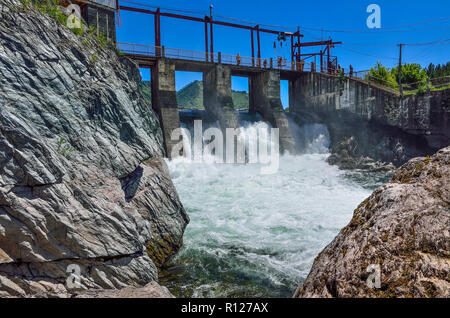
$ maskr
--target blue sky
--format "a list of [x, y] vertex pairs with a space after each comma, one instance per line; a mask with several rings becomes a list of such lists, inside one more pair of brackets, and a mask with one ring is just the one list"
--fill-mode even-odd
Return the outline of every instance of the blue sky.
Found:
[[[450, 17], [450, 0], [358, 0], [334, 1], [330, 0], [314, 1], [284, 0], [273, 1], [213, 0], [197, 0], [193, 1], [179, 0], [128, 0], [119, 2], [123, 5], [138, 6], [126, 1], [137, 2], [167, 8], [199, 12], [199, 17], [209, 12], [209, 5], [213, 4], [213, 14], [231, 18], [282, 27], [269, 27], [286, 31], [295, 31], [298, 25], [305, 36], [301, 41], [313, 41], [330, 38], [344, 43], [332, 50], [332, 54], [338, 56], [339, 64], [346, 69], [351, 63], [355, 70], [367, 70], [378, 61], [390, 67], [398, 63], [398, 43], [416, 44], [450, 39], [450, 19], [421, 24], [426, 21], [443, 19]], [[162, 17], [161, 21], [162, 43], [165, 47], [204, 51], [204, 24]], [[117, 31], [117, 38], [119, 42], [146, 44], [154, 44], [154, 21], [152, 15], [121, 11], [121, 24]], [[251, 56], [250, 31], [233, 29], [214, 25], [214, 50], [227, 54], [239, 54], [243, 56]], [[418, 63], [426, 66], [431, 62], [435, 64], [450, 62], [450, 41], [444, 44], [424, 46], [405, 46], [403, 54], [403, 61], [409, 63]], [[374, 31], [367, 28], [366, 21], [370, 13], [366, 12], [367, 5], [374, 3], [381, 7], [381, 28], [388, 28], [416, 24], [421, 25]], [[286, 47], [275, 51], [273, 47], [276, 35], [262, 34], [261, 39], [262, 57], [290, 56], [290, 49]], [[193, 73], [177, 72], [176, 77], [177, 90], [195, 79], [201, 79], [201, 74]], [[247, 79], [233, 77], [232, 85], [235, 90], [247, 90]], [[287, 83], [282, 81], [282, 101], [287, 107]], [[149, 78], [149, 71], [143, 69], [142, 74], [145, 80]], [[350, 30], [359, 32], [335, 32]], [[320, 29], [332, 31], [321, 32]]]

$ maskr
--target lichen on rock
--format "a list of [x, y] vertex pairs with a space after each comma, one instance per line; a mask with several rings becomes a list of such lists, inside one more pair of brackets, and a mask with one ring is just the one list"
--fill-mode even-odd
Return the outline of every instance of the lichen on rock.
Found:
[[[432, 156], [412, 159], [397, 170], [390, 182], [380, 187], [355, 210], [352, 220], [317, 257], [307, 278], [295, 293], [295, 297], [450, 297], [450, 154], [450, 147], [442, 149]], [[380, 287], [368, 284], [373, 266], [380, 268]]]

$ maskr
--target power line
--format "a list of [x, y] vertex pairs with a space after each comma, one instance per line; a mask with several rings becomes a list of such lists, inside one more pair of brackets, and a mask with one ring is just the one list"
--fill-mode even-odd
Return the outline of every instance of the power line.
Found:
[[424, 46], [435, 45], [447, 42], [450, 42], [450, 37], [449, 39], [439, 40], [431, 42], [421, 43], [404, 44], [404, 45], [409, 46]]
[[352, 52], [358, 54], [373, 57], [379, 59], [384, 59], [397, 60], [397, 58], [385, 56], [378, 56], [367, 53], [361, 52], [354, 50], [342, 47], [339, 47], [339, 49], [341, 49]]
[[[412, 27], [432, 23], [445, 21], [450, 20], [450, 17], [446, 17], [444, 18], [426, 21], [420, 23], [404, 25], [400, 26], [382, 28], [378, 28], [369, 30], [329, 30], [313, 28], [303, 27], [301, 28], [313, 31], [322, 31], [330, 33], [373, 33], [382, 31], [399, 29], [408, 27]], [[397, 30], [400, 32], [415, 32], [418, 30]]]
[[140, 6], [153, 8], [155, 9], [159, 8], [167, 11], [171, 11], [185, 13], [189, 13], [199, 15], [207, 15], [206, 11], [193, 11], [175, 8], [164, 7], [152, 5], [144, 3], [132, 1], [124, 0], [120, 0], [120, 2], [122, 2], [136, 5]]
[[[380, 44], [364, 43], [344, 42], [343, 45], [349, 46], [353, 46], [374, 47], [389, 47], [393, 48], [397, 47], [397, 44]], [[442, 44], [445, 45], [450, 44], [450, 38], [448, 39], [443, 39], [430, 42], [420, 43], [415, 43], [403, 44], [406, 46], [425, 46]], [[307, 35], [313, 39], [317, 40], [321, 40], [322, 39], [316, 36], [311, 33], [302, 31], [306, 35]]]
[[[308, 34], [315, 39], [320, 40], [322, 39], [314, 36], [304, 30], [314, 31], [331, 33], [370, 33], [393, 32], [413, 32], [435, 30], [450, 29], [450, 27], [446, 27], [429, 29], [401, 30], [395, 30], [398, 29], [411, 27], [450, 20], [450, 16], [445, 18], [430, 20], [418, 23], [399, 26], [382, 28], [369, 30], [330, 30], [304, 27], [300, 27], [303, 33]], [[128, 3], [140, 6], [163, 9], [168, 11], [172, 11], [200, 15], [207, 15], [207, 12], [203, 11], [193, 11], [175, 8], [157, 6], [139, 2], [126, 0], [119, 0], [122, 2]], [[246, 20], [228, 17], [220, 15], [214, 15], [220, 18], [239, 22], [251, 25], [257, 25], [269, 27], [284, 28], [297, 28], [297, 26], [288, 26], [264, 24]], [[381, 47], [395, 47], [398, 45], [386, 44], [358, 43], [346, 42], [345, 46]], [[437, 41], [422, 43], [417, 43], [403, 44], [406, 46], [429, 46], [441, 44], [445, 45], [450, 44], [450, 39], [446, 39]], [[385, 56], [379, 56], [347, 48], [339, 47], [345, 50], [358, 54], [373, 57], [379, 59], [397, 60], [397, 58]]]
[[[443, 18], [430, 20], [418, 23], [398, 26], [381, 28], [374, 29], [368, 30], [331, 30], [315, 28], [300, 26], [301, 29], [313, 31], [332, 33], [371, 33], [394, 32], [413, 32], [426, 31], [437, 30], [450, 29], [450, 27], [444, 27], [427, 29], [399, 30], [395, 30], [404, 28], [417, 26], [450, 20], [450, 17]], [[133, 4], [141, 6], [164, 9], [164, 10], [188, 13], [199, 15], [206, 15], [209, 14], [205, 11], [193, 11], [176, 8], [162, 7], [134, 1], [124, 0], [119, 0], [122, 2]], [[295, 29], [299, 26], [276, 25], [260, 23], [257, 22], [234, 18], [215, 14], [215, 16], [225, 19], [239, 22], [251, 25], [258, 25], [262, 26], [279, 28], [288, 29]]]

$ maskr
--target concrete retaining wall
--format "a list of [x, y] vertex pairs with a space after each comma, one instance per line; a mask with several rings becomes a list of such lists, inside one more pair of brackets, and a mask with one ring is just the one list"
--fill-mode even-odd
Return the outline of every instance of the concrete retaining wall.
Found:
[[341, 113], [383, 126], [387, 126], [397, 128], [410, 135], [420, 136], [426, 140], [430, 148], [437, 150], [450, 144], [450, 90], [433, 92], [418, 96], [407, 96], [401, 97], [397, 91], [356, 79], [341, 79], [335, 76], [318, 73], [303, 73], [290, 83], [291, 105], [292, 111], [296, 113], [312, 113], [322, 116], [330, 117], [334, 113]]

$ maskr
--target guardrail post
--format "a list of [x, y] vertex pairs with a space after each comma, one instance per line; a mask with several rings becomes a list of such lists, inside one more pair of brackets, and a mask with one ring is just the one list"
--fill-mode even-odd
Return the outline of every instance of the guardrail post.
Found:
[[161, 53], [162, 57], [165, 57], [165, 48], [166, 47], [162, 46], [162, 55]]
[[273, 67], [273, 58], [270, 58], [270, 69], [274, 68]]
[[220, 65], [222, 61], [221, 56], [221, 52], [218, 52], [218, 62]]

